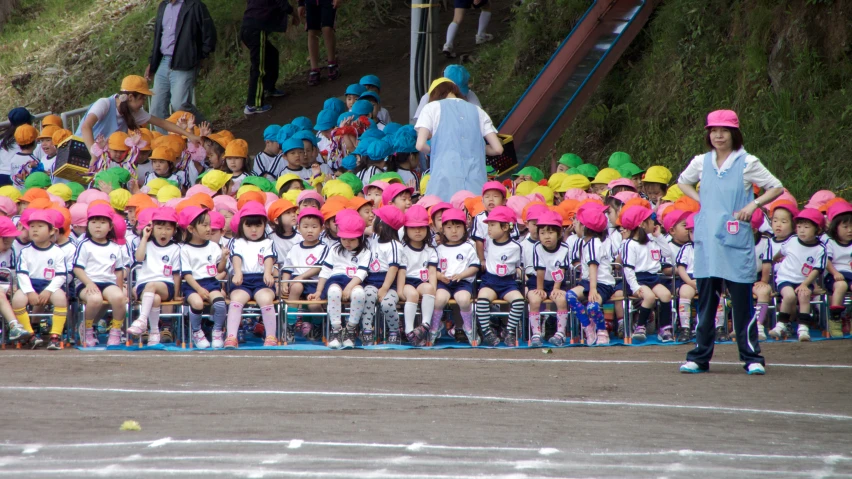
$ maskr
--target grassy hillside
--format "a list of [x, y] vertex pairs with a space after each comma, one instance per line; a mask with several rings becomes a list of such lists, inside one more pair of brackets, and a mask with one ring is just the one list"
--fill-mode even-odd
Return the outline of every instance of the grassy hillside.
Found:
[[[800, 200], [818, 189], [829, 188], [837, 191], [852, 187], [852, 134], [852, 93], [848, 88], [852, 79], [852, 6], [849, 2], [810, 0], [705, 1], [667, 0], [659, 6], [644, 30], [631, 46], [572, 125], [557, 142], [556, 152], [573, 151], [589, 162], [604, 164], [612, 151], [628, 151], [639, 165], [664, 164], [677, 174], [692, 156], [703, 151], [703, 120], [708, 111], [727, 107], [739, 112], [747, 150], [761, 158]], [[581, 12], [583, 2], [564, 0], [550, 6], [538, 1], [536, 9], [520, 8], [512, 37], [483, 55], [474, 78], [485, 81], [476, 90], [498, 118], [506, 113], [530, 79], [544, 62]], [[558, 18], [564, 27], [559, 31], [539, 28], [541, 18]], [[852, 191], [844, 191], [844, 196], [852, 198]]]
[[[153, 23], [159, 0], [21, 0], [21, 5], [0, 34], [0, 100], [0, 111], [4, 112], [17, 105], [27, 105], [33, 112], [49, 110], [58, 112], [87, 105], [96, 99], [116, 91], [124, 74], [143, 74], [152, 45]], [[228, 121], [241, 116], [248, 74], [248, 51], [239, 43], [239, 28], [245, 5], [245, 1], [223, 0], [204, 0], [217, 26], [218, 44], [208, 70], [200, 79], [197, 92], [197, 103], [211, 119]], [[338, 31], [342, 50], [359, 38], [357, 32], [367, 30], [368, 22], [386, 10], [392, 0], [347, 0], [338, 16], [343, 20]], [[273, 39], [281, 54], [281, 79], [303, 74], [308, 70], [306, 38], [301, 26]]]

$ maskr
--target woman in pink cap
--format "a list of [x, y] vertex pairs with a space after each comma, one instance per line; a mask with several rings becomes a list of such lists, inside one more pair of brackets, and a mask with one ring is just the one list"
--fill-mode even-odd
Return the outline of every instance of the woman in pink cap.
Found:
[[[436, 249], [431, 246], [431, 233], [429, 229], [429, 216], [427, 211], [422, 205], [413, 205], [405, 214], [403, 238], [403, 254], [405, 265], [403, 294], [400, 299], [405, 301], [404, 311], [405, 331], [410, 343], [415, 346], [432, 345], [437, 338], [428, 334], [433, 331], [439, 331], [443, 311], [435, 311], [435, 294], [437, 286], [437, 267], [438, 261]], [[414, 327], [418, 304], [420, 304], [422, 321], [420, 326]]]
[[[696, 346], [687, 356], [687, 361], [679, 369], [684, 373], [699, 373], [707, 371], [713, 354], [715, 331], [715, 313], [722, 293], [727, 290], [733, 306], [733, 322], [740, 356], [749, 374], [765, 374], [764, 360], [760, 353], [756, 320], [752, 321], [752, 286], [757, 274], [753, 239], [749, 222], [755, 209], [772, 201], [782, 193], [782, 184], [762, 164], [759, 159], [747, 153], [743, 146], [743, 137], [736, 113], [729, 110], [716, 110], [707, 116], [705, 141], [710, 152], [695, 156], [678, 178], [678, 185], [685, 195], [701, 203], [701, 211], [695, 218], [695, 261], [694, 272], [698, 288], [699, 310]], [[766, 190], [762, 196], [755, 200], [752, 184]], [[698, 182], [702, 183], [700, 196], [694, 187]]]

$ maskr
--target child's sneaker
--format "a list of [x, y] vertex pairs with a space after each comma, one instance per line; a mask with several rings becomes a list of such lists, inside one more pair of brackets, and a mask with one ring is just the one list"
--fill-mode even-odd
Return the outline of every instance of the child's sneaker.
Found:
[[160, 333], [160, 342], [164, 344], [173, 342], [173, 335], [170, 329], [168, 328], [163, 328]]
[[348, 327], [344, 330], [343, 336], [343, 340], [342, 349], [351, 349], [355, 347], [356, 334], [354, 330], [350, 330]]
[[44, 342], [44, 341], [39, 334], [34, 334], [29, 340], [27, 344], [31, 349], [35, 349], [41, 346]]
[[421, 324], [415, 328], [412, 332], [407, 334], [407, 338], [409, 343], [413, 346], [421, 347], [424, 346], [426, 338], [429, 333], [427, 329]]
[[637, 325], [634, 329], [632, 336], [632, 340], [635, 342], [646, 342], [646, 327]]
[[689, 361], [681, 365], [679, 369], [681, 373], [692, 374], [704, 373], [708, 370], [700, 368], [698, 364], [691, 361]]
[[477, 46], [478, 45], [483, 44], [492, 41], [495, 37], [491, 34], [485, 33], [481, 35], [477, 33], [476, 38], [475, 36]]
[[214, 330], [212, 333], [212, 342], [211, 346], [215, 349], [220, 349], [224, 347], [224, 332], [221, 330]]
[[138, 336], [142, 335], [143, 333], [147, 331], [148, 323], [147, 319], [137, 319], [132, 322], [130, 327], [127, 328], [127, 332], [129, 335]]
[[788, 335], [787, 329], [785, 323], [778, 322], [775, 327], [771, 329], [768, 334], [771, 338], [775, 340], [781, 340], [785, 339]]
[[558, 332], [556, 333], [550, 337], [549, 341], [553, 346], [560, 347], [564, 345], [565, 341], [565, 337], [563, 333], [562, 332]]
[[617, 333], [616, 333], [618, 338], [624, 338], [624, 320], [622, 319], [618, 319], [617, 326]]
[[543, 344], [542, 339], [540, 335], [533, 335], [530, 339], [530, 347], [542, 347]]
[[47, 347], [48, 350], [61, 350], [62, 348], [60, 337], [59, 335], [54, 334], [50, 336], [49, 341]]
[[811, 337], [809, 331], [809, 327], [806, 325], [800, 324], [797, 331], [798, 341], [801, 342], [807, 342], [811, 341]]
[[516, 347], [519, 345], [518, 344], [515, 331], [508, 331], [505, 336], [504, 341], [505, 346], [510, 347]]
[[375, 334], [373, 330], [362, 330], [361, 334], [361, 338], [362, 346], [371, 346], [375, 344]]
[[432, 331], [430, 327], [429, 337], [427, 345], [430, 346], [434, 346], [436, 342], [442, 335], [444, 331], [444, 326], [443, 322], [439, 321], [437, 330]]
[[302, 321], [298, 326], [300, 327], [296, 328], [300, 331], [300, 333], [304, 338], [308, 338], [311, 334], [313, 329], [313, 325], [311, 322], [307, 321]]
[[315, 86], [319, 85], [320, 81], [320, 70], [318, 69], [313, 69], [309, 72], [307, 84], [310, 86]]
[[333, 81], [339, 78], [340, 76], [339, 66], [337, 62], [333, 62], [328, 64], [328, 80]]
[[285, 324], [285, 341], [287, 344], [291, 344], [295, 342], [295, 329], [294, 325]]
[[842, 320], [831, 320], [831, 318], [828, 322], [828, 326], [829, 336], [832, 338], [838, 338], [843, 336], [842, 325]]
[[761, 341], [766, 341], [767, 337], [766, 332], [764, 325], [760, 324], [757, 326], [758, 336], [758, 340]]
[[399, 333], [396, 331], [390, 331], [387, 338], [386, 343], [389, 344], [397, 345], [401, 344], [401, 339]]
[[758, 363], [753, 363], [747, 366], [747, 374], [750, 375], [765, 375], [765, 370], [764, 366]]
[[329, 339], [328, 344], [329, 349], [341, 349], [341, 329], [332, 329]]
[[107, 346], [119, 346], [123, 343], [122, 338], [122, 333], [120, 329], [110, 329], [108, 339]]
[[264, 341], [263, 346], [266, 347], [278, 346], [278, 340], [275, 336], [271, 336], [271, 335], [266, 337]]
[[238, 349], [239, 345], [238, 341], [236, 336], [233, 335], [229, 335], [225, 340], [223, 345], [224, 349]]
[[259, 107], [246, 105], [244, 109], [244, 115], [249, 116], [249, 115], [265, 113], [271, 110], [272, 108], [271, 104], [267, 104]]
[[266, 335], [265, 327], [263, 323], [261, 322], [257, 322], [251, 327], [253, 335], [259, 338], [264, 338]]
[[494, 347], [498, 346], [500, 342], [500, 338], [490, 329], [489, 329], [483, 333], [482, 341], [483, 345], [487, 346]]
[[597, 328], [594, 322], [590, 322], [589, 325], [584, 327], [584, 331], [585, 335], [586, 345], [591, 346], [595, 344], [597, 339]]
[[[473, 328], [469, 330], [465, 329], [462, 332], [464, 337], [465, 337], [471, 346], [476, 347], [478, 344]], [[459, 341], [459, 331], [456, 331], [456, 340]]]
[[442, 51], [444, 55], [448, 58], [453, 59], [451, 58], [456, 58], [456, 53], [454, 52], [454, 48], [452, 44], [446, 43], [443, 47]]
[[678, 332], [676, 342], [681, 343], [686, 343], [690, 341], [691, 339], [691, 334], [688, 328], [681, 328]]
[[608, 331], [605, 329], [601, 329], [597, 330], [597, 345], [606, 345], [610, 343], [610, 339]]
[[147, 346], [149, 347], [156, 346], [160, 344], [161, 344], [161, 337], [160, 333], [149, 333], [147, 342]]
[[194, 347], [198, 349], [206, 349], [210, 347], [210, 343], [207, 339], [205, 334], [203, 330], [199, 330], [192, 333], [192, 339]]
[[85, 332], [85, 343], [86, 347], [96, 347], [99, 343], [99, 342], [93, 328], [87, 328]]
[[665, 327], [658, 332], [658, 341], [665, 343], [673, 342], [674, 339], [672, 333], [671, 327]]
[[720, 343], [724, 341], [726, 341], [726, 336], [725, 332], [724, 327], [719, 327], [715, 328], [715, 341], [716, 343]]
[[311, 329], [306, 336], [305, 336], [307, 340], [312, 341], [321, 341], [323, 336], [323, 328], [318, 326], [312, 325]]
[[18, 323], [16, 322], [12, 326], [9, 331], [9, 340], [14, 342], [15, 341], [19, 341], [23, 342], [30, 338], [31, 334]]

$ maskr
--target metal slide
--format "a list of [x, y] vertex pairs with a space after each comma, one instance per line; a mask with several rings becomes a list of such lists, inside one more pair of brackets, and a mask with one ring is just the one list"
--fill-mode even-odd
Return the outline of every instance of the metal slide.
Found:
[[500, 125], [499, 133], [513, 135], [519, 168], [531, 161], [535, 163], [547, 153], [587, 101], [617, 60], [647, 21], [654, 6], [654, 0], [597, 0], [578, 22]]

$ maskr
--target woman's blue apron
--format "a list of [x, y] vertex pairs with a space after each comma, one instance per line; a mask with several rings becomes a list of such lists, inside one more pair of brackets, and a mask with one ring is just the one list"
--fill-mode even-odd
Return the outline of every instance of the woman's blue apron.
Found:
[[[118, 131], [118, 118], [115, 95], [108, 97], [109, 102], [109, 106], [107, 114], [105, 118], [99, 118], [98, 122], [92, 127], [93, 139], [96, 139], [101, 135], [107, 138], [113, 133]], [[74, 134], [75, 136], [82, 137], [82, 126], [91, 109], [91, 105], [80, 122]]]
[[744, 188], [745, 151], [741, 150], [730, 168], [719, 174], [713, 163], [712, 151], [705, 154], [700, 189], [701, 209], [695, 219], [694, 238], [695, 252], [694, 277], [699, 278], [715, 277], [738, 283], [752, 283], [756, 275], [755, 249], [753, 233], [749, 222], [738, 221], [733, 215], [754, 200], [752, 188]]
[[439, 196], [442, 200], [448, 203], [456, 192], [466, 190], [479, 194], [487, 179], [485, 167], [485, 142], [481, 133], [478, 108], [465, 101], [454, 99], [439, 100], [441, 109], [439, 124], [431, 139], [431, 171], [426, 194]]

